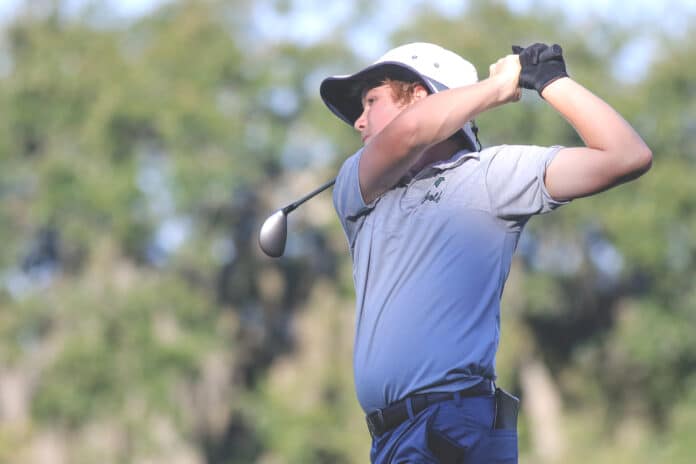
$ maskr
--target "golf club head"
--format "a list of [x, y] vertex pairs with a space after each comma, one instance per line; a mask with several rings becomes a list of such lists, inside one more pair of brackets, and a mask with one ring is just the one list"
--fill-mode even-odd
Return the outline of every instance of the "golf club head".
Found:
[[278, 210], [266, 219], [261, 228], [259, 234], [259, 244], [264, 253], [271, 257], [279, 257], [283, 255], [286, 243], [287, 233], [287, 217], [283, 210]]

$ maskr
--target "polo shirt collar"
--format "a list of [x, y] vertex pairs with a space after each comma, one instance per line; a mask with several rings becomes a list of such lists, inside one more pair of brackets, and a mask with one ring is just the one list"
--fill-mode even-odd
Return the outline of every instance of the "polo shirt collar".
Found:
[[418, 175], [418, 177], [427, 173], [434, 172], [440, 172], [454, 168], [462, 164], [467, 160], [472, 158], [479, 159], [479, 152], [475, 151], [470, 151], [466, 149], [463, 149], [456, 152], [452, 157], [447, 160], [439, 161], [425, 167]]

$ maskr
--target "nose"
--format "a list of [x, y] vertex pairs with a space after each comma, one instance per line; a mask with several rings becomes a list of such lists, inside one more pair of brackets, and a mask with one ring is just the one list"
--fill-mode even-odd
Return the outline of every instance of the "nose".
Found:
[[365, 114], [365, 110], [363, 110], [363, 111], [360, 115], [355, 121], [353, 125], [353, 126], [356, 130], [361, 132], [361, 131], [365, 129], [365, 119], [366, 121]]

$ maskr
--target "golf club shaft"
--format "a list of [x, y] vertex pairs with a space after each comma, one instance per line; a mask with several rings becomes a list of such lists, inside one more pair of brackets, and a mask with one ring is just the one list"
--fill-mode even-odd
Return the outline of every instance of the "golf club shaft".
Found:
[[336, 179], [334, 178], [308, 194], [294, 202], [282, 208], [283, 213], [287, 214], [292, 211], [305, 202], [335, 184]]

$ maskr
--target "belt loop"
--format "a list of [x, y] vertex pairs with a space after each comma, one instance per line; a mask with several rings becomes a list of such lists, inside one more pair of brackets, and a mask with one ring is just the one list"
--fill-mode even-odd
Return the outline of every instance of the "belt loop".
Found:
[[406, 406], [409, 418], [412, 420], [414, 419], [413, 404], [412, 405], [413, 398], [409, 397], [407, 398], [406, 399]]
[[453, 396], [455, 400], [455, 403], [457, 407], [461, 407], [462, 403], [462, 396], [460, 391], [455, 391], [457, 392], [454, 392]]

